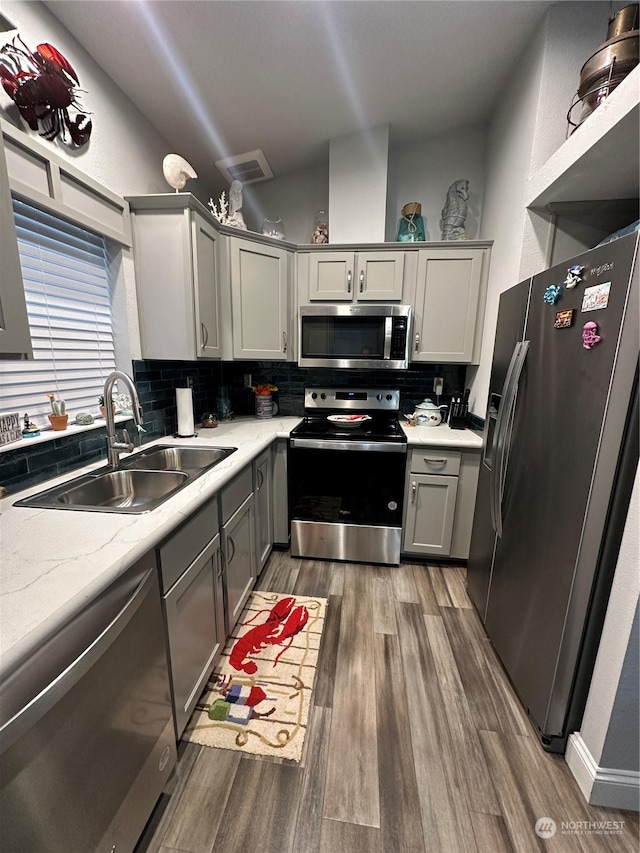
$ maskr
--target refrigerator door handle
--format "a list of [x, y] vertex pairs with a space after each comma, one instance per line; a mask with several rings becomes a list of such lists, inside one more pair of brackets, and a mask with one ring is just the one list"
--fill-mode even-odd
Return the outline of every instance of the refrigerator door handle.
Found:
[[504, 413], [495, 477], [496, 490], [495, 495], [496, 533], [498, 537], [502, 538], [503, 526], [502, 507], [506, 474], [506, 468], [509, 455], [511, 430], [515, 413], [517, 395], [520, 379], [528, 351], [530, 341], [521, 341], [517, 346], [517, 350], [511, 382], [501, 409]]
[[507, 397], [511, 385], [516, 362], [521, 346], [520, 340], [515, 345], [501, 392], [501, 400], [494, 429], [491, 453], [491, 465], [489, 497], [491, 521], [493, 531], [497, 533], [497, 498], [499, 491], [497, 474], [498, 470], [499, 452], [501, 448], [501, 440]]

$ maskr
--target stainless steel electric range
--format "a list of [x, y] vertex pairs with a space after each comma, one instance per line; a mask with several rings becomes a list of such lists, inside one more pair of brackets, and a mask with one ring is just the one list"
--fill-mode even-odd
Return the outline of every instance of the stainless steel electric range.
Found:
[[291, 518], [291, 555], [297, 557], [397, 565], [400, 561], [404, 484], [407, 440], [398, 418], [400, 394], [398, 390], [314, 387], [305, 389], [305, 418], [291, 433], [289, 445], [289, 502]]

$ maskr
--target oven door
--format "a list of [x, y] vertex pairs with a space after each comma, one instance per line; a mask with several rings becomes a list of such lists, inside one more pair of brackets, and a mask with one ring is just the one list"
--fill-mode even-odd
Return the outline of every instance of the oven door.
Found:
[[406, 452], [406, 444], [397, 443], [302, 439], [291, 438], [289, 450], [289, 503], [291, 515], [291, 555], [300, 557], [398, 565], [400, 560], [401, 532]]

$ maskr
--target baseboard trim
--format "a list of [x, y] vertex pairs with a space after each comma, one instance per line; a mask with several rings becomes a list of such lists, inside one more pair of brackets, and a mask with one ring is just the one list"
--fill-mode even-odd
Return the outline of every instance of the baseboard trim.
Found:
[[640, 772], [599, 767], [579, 733], [570, 735], [565, 756], [568, 765], [588, 803], [593, 805], [640, 811]]

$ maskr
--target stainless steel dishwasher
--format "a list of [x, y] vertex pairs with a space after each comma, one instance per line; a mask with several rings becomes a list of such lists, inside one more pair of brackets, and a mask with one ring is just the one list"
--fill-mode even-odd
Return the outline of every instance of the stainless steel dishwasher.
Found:
[[0, 683], [0, 849], [17, 853], [124, 853], [133, 850], [176, 759], [176, 752], [157, 569], [152, 553], [128, 570], [26, 659], [15, 661]]

